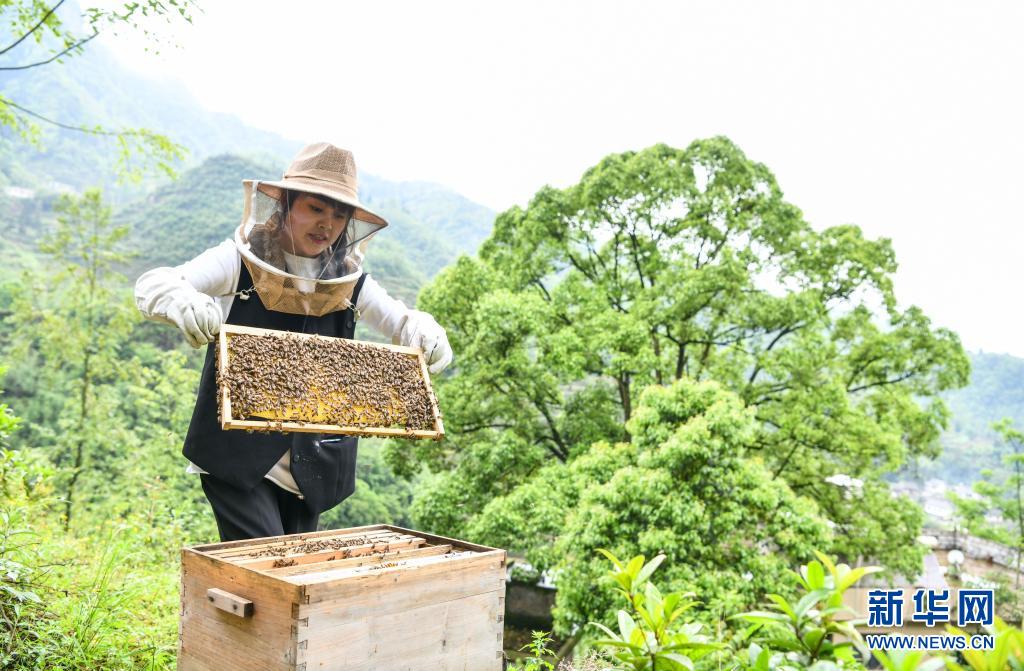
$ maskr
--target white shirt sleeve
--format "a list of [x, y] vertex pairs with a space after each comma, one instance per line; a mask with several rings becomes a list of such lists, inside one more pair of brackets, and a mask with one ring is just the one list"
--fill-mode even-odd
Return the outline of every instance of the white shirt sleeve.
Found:
[[412, 311], [400, 300], [391, 297], [383, 287], [368, 275], [364, 281], [356, 302], [356, 307], [359, 312], [359, 319], [378, 332], [391, 339], [392, 344], [401, 345], [401, 336], [403, 327]]
[[233, 298], [230, 294], [235, 291], [241, 267], [240, 255], [233, 241], [229, 239], [212, 248], [208, 249], [192, 260], [175, 267], [159, 267], [146, 272], [138, 278], [135, 287], [135, 301], [140, 312], [148, 319], [169, 323], [173, 323], [167, 316], [171, 307], [195, 293], [203, 293], [214, 298], [220, 308], [224, 318], [228, 315]]

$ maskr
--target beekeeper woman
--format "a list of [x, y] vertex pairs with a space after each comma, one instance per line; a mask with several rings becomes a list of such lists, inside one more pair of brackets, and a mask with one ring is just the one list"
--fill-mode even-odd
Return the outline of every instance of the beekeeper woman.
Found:
[[[222, 323], [348, 338], [352, 338], [357, 318], [400, 345], [423, 348], [431, 373], [441, 372], [453, 359], [444, 329], [428, 314], [407, 308], [361, 270], [368, 241], [388, 222], [359, 202], [353, 154], [324, 142], [304, 147], [280, 181], [244, 181], [244, 210], [241, 224], [231, 238], [179, 266], [151, 269], [138, 279], [135, 290], [136, 304], [146, 318], [176, 325], [194, 348], [214, 341]], [[215, 345], [208, 346], [196, 403], [183, 448], [190, 472], [199, 473], [223, 541], [314, 531], [320, 515], [354, 492], [357, 438], [325, 439], [319, 434], [251, 433], [221, 430], [218, 422]]]

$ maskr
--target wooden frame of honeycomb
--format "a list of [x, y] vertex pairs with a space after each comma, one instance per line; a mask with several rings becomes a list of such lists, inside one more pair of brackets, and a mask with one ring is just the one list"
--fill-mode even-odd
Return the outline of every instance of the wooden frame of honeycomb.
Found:
[[[255, 431], [302, 432], [440, 440], [444, 435], [442, 419], [432, 387], [423, 352], [415, 348], [224, 324], [219, 334], [217, 379], [219, 390], [221, 428]], [[245, 342], [244, 352], [235, 352]], [[239, 406], [251, 411], [239, 413]], [[240, 371], [242, 357], [246, 367]], [[233, 338], [241, 338], [232, 347]]]

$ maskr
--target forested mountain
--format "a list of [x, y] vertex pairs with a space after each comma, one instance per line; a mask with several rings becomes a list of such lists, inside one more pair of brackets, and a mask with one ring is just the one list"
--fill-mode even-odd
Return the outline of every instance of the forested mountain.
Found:
[[[198, 166], [185, 171], [178, 179], [162, 185], [149, 194], [134, 200], [118, 210], [116, 219], [131, 227], [130, 239], [136, 252], [125, 272], [132, 277], [154, 266], [179, 264], [232, 235], [239, 223], [242, 211], [242, 179], [278, 178], [284, 170], [282, 165], [226, 154], [211, 157]], [[468, 242], [485, 236], [492, 216], [490, 212], [438, 186], [413, 184], [411, 203], [407, 205], [402, 184], [367, 176], [361, 188], [362, 200], [382, 213], [390, 220], [390, 226], [379, 233], [371, 243], [367, 266], [392, 292], [410, 304], [414, 303], [418, 287], [461, 252], [473, 252]], [[420, 197], [425, 191], [433, 196], [429, 202]], [[387, 194], [387, 200], [374, 196], [378, 192]], [[430, 216], [431, 208], [439, 212]]]
[[[149, 80], [126, 69], [101, 48], [94, 48], [62, 65], [6, 74], [0, 82], [0, 93], [12, 100], [29, 103], [35, 112], [68, 125], [144, 128], [164, 134], [188, 150], [175, 181], [153, 175], [134, 185], [116, 180], [118, 153], [114, 141], [40, 123], [39, 144], [31, 145], [8, 128], [0, 128], [0, 245], [27, 264], [41, 233], [47, 228], [55, 193], [101, 185], [118, 221], [131, 226], [130, 246], [136, 254], [124, 271], [132, 278], [147, 267], [180, 263], [232, 234], [242, 212], [242, 178], [278, 179], [302, 142], [246, 126], [233, 117], [204, 110], [178, 82]], [[442, 186], [421, 182], [393, 182], [364, 173], [360, 175], [360, 196], [392, 222], [372, 243], [367, 266], [393, 293], [411, 304], [424, 282], [460, 253], [472, 253], [489, 232], [494, 213]]]
[[[145, 128], [165, 135], [188, 150], [184, 167], [196, 165], [211, 155], [227, 152], [270, 157], [270, 161], [292, 155], [302, 144], [300, 140], [286, 139], [274, 133], [252, 128], [238, 122], [237, 118], [203, 109], [181, 84], [173, 81], [147, 79], [121, 66], [107, 51], [91, 46], [86, 52], [59, 66], [4, 73], [0, 83], [0, 93], [11, 100], [28, 106], [35, 112], [64, 124], [113, 128]], [[39, 122], [40, 136], [37, 146], [29, 145], [6, 128], [0, 130], [0, 186], [10, 185], [46, 190], [65, 185], [78, 189], [100, 185], [120, 196], [145, 192], [153, 183], [153, 179], [140, 185], [120, 184], [114, 179], [119, 155], [115, 143], [108, 137], [92, 136]]]
[[969, 386], [944, 394], [951, 416], [948, 428], [941, 437], [942, 453], [936, 460], [919, 459], [906, 473], [921, 480], [934, 477], [953, 483], [970, 484], [978, 479], [983, 468], [997, 471], [1005, 467], [1002, 458], [1010, 449], [1000, 442], [991, 427], [992, 423], [1005, 418], [1010, 418], [1018, 429], [1024, 428], [1024, 359], [1002, 354], [975, 352], [970, 355], [972, 369]]
[[[166, 134], [189, 150], [177, 180], [151, 178], [141, 184], [119, 184], [115, 178], [117, 153], [111, 140], [40, 124], [40, 145], [31, 146], [8, 129], [0, 129], [0, 248], [7, 260], [0, 272], [0, 283], [12, 281], [22, 270], [39, 268], [36, 244], [52, 219], [51, 208], [57, 191], [102, 185], [115, 206], [115, 219], [132, 227], [128, 242], [135, 255], [123, 269], [129, 280], [148, 267], [179, 263], [230, 235], [241, 217], [241, 179], [279, 176], [301, 142], [243, 125], [233, 117], [204, 110], [179, 83], [152, 81], [123, 68], [103, 49], [94, 48], [60, 66], [8, 73], [0, 83], [0, 92], [14, 100], [29, 101], [37, 112], [69, 124], [146, 127]], [[373, 240], [367, 266], [397, 296], [412, 304], [420, 286], [460, 253], [472, 253], [489, 232], [494, 213], [443, 187], [423, 182], [393, 182], [364, 173], [360, 178], [362, 198], [389, 218], [392, 225]], [[943, 437], [944, 455], [934, 462], [920, 460], [915, 469], [919, 477], [938, 476], [952, 480], [972, 481], [982, 467], [998, 467], [1000, 450], [988, 425], [1007, 416], [1024, 426], [1024, 361], [1005, 355], [973, 353], [971, 386], [946, 394], [952, 415], [949, 429]], [[0, 285], [0, 311], [4, 311], [4, 291]]]

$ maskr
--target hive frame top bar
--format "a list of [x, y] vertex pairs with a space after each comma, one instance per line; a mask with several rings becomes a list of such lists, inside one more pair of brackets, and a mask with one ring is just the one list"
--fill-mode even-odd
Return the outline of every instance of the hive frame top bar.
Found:
[[[441, 440], [444, 436], [443, 421], [432, 386], [425, 358], [420, 348], [408, 347], [364, 341], [350, 341], [361, 346], [390, 350], [416, 357], [431, 405], [435, 430], [416, 430], [388, 427], [363, 427], [278, 420], [257, 420], [235, 419], [231, 411], [230, 392], [227, 385], [220, 385], [220, 421], [222, 430], [274, 430], [294, 432], [321, 433], [377, 437], [426, 439]], [[339, 339], [315, 334], [280, 331], [227, 324], [222, 324], [218, 338], [218, 356], [217, 361], [219, 377], [225, 374], [229, 360], [228, 338], [233, 335], [250, 335], [283, 338], [289, 337], [334, 340]]]
[[377, 524], [366, 526], [325, 530], [277, 536], [253, 538], [251, 539], [202, 544], [184, 548], [189, 551], [216, 556], [217, 551], [221, 551], [237, 549], [242, 550], [249, 547], [292, 543], [302, 541], [323, 539], [338, 536], [364, 534], [375, 532], [390, 532], [417, 536], [435, 544], [449, 544], [477, 552], [505, 551], [491, 547], [388, 524]]
[[[276, 330], [242, 326], [231, 324], [223, 324], [220, 331], [220, 335], [231, 334], [283, 337], [292, 337], [306, 339], [338, 340], [342, 339], [316, 334]], [[381, 348], [412, 355], [422, 356], [422, 350], [417, 348], [358, 340], [349, 341], [361, 345]]]
[[388, 572], [414, 570], [442, 564], [454, 566], [496, 559], [504, 562], [506, 552], [502, 550], [390, 525], [369, 526], [202, 545], [183, 549], [183, 555], [199, 555], [219, 565], [229, 565], [250, 575], [256, 573], [297, 587], [336, 584], [342, 581], [381, 575]]

